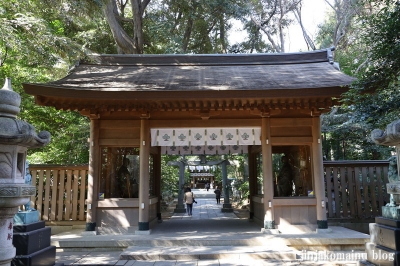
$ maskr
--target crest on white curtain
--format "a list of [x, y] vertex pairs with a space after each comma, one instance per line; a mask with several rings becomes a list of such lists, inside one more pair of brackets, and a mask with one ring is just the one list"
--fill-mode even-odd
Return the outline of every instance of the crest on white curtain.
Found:
[[217, 153], [217, 146], [207, 145], [205, 148], [205, 154], [212, 155], [218, 154]]
[[189, 144], [190, 137], [189, 134], [189, 129], [175, 129], [175, 146], [188, 146]]
[[180, 154], [183, 155], [190, 155], [192, 150], [191, 151], [191, 147], [189, 146], [181, 146], [180, 148], [179, 146], [180, 152]]
[[204, 154], [204, 150], [205, 150], [204, 146], [199, 146], [200, 145], [196, 146], [192, 146], [192, 154]]
[[248, 152], [248, 145], [261, 145], [261, 128], [196, 128], [192, 129], [188, 128], [170, 129], [151, 129], [151, 146], [161, 146], [161, 153], [164, 154], [179, 155], [202, 154], [227, 154], [231, 153], [235, 154], [246, 153]]
[[173, 135], [174, 130], [172, 129], [159, 129], [158, 139], [157, 144], [157, 146], [174, 146], [174, 133]]
[[250, 128], [239, 128], [238, 131], [239, 132], [238, 137], [239, 142], [237, 143], [240, 145], [254, 145], [254, 134], [252, 129]]
[[240, 154], [242, 153], [242, 149], [241, 147], [243, 146], [233, 145], [228, 147], [230, 148], [230, 153], [233, 154]]
[[199, 129], [195, 128], [197, 129], [191, 129], [190, 141], [190, 145], [193, 146], [199, 145], [200, 146], [205, 145], [206, 138], [205, 135], [205, 128]]
[[180, 151], [179, 147], [175, 146], [170, 146], [166, 147], [167, 149], [167, 154], [172, 155], [179, 155], [179, 151]]
[[237, 129], [225, 128], [223, 130], [222, 128], [223, 136], [223, 145], [238, 145], [238, 142]]
[[222, 145], [217, 147], [218, 150], [218, 154], [221, 155], [225, 154], [229, 154], [230, 151], [229, 146]]
[[206, 130], [207, 134], [206, 139], [207, 143], [205, 144], [213, 146], [221, 145], [222, 141], [221, 129], [217, 128], [207, 128]]

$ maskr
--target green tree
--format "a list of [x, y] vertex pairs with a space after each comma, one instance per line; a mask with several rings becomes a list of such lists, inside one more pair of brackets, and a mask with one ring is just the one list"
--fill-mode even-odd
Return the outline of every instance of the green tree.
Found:
[[[337, 34], [331, 34], [329, 29], [337, 29], [338, 21], [339, 15], [331, 16], [327, 23], [320, 27], [319, 43], [326, 42], [334, 44], [338, 39], [335, 60], [339, 62], [343, 71], [358, 78], [349, 92], [345, 94], [341, 106], [336, 108], [329, 114], [323, 116], [323, 132], [326, 137], [324, 142], [324, 153], [327, 159], [387, 159], [390, 155], [390, 149], [378, 146], [371, 142], [370, 133], [375, 127], [383, 128], [392, 121], [398, 118], [399, 103], [398, 68], [398, 57], [394, 56], [399, 53], [398, 42], [399, 22], [398, 3], [376, 0], [378, 1], [360, 1], [352, 9], [357, 10], [351, 18], [351, 22]], [[343, 12], [348, 9], [338, 8]], [[372, 93], [365, 92], [372, 92], [372, 88], [376, 91]], [[355, 1], [350, 1], [355, 5]]]
[[346, 95], [346, 99], [345, 103], [354, 105], [354, 120], [365, 123], [371, 130], [375, 128], [386, 128], [386, 125], [400, 117], [400, 60], [399, 56], [400, 52], [400, 1], [395, 2], [386, 1], [375, 1], [367, 2], [374, 9], [378, 10], [374, 16], [363, 16], [361, 22], [362, 28], [364, 29], [361, 35], [366, 47], [369, 47], [366, 58], [359, 68], [357, 81], [353, 84], [352, 88]]
[[231, 26], [230, 18], [238, 17], [241, 10], [236, 0], [203, 0], [197, 1], [193, 0], [189, 1], [185, 0], [163, 0], [158, 2], [152, 2], [148, 8], [149, 11], [144, 18], [145, 48], [145, 53], [201, 53], [205, 54], [212, 53], [227, 53], [228, 49], [228, 38], [227, 33]]
[[373, 8], [380, 9], [374, 16], [362, 17], [362, 28], [364, 29], [362, 37], [366, 45], [370, 50], [359, 74], [359, 78], [354, 87], [363, 90], [374, 90], [378, 92], [385, 90], [393, 86], [398, 87], [400, 74], [400, 23], [400, 2], [398, 1], [381, 0], [372, 2]]
[[178, 192], [179, 176], [179, 168], [175, 166], [170, 166], [166, 164], [170, 161], [178, 161], [180, 158], [180, 156], [176, 156], [164, 155], [162, 156], [161, 165], [161, 185], [162, 197], [164, 201], [168, 203], [173, 200], [176, 196]]
[[253, 0], [248, 3], [250, 12], [250, 19], [256, 26], [258, 30], [265, 34], [269, 42], [270, 52], [285, 52], [285, 30], [295, 21], [289, 17], [289, 14], [293, 14], [298, 8], [302, 1], [300, 0]]
[[[49, 108], [40, 107], [34, 103], [33, 97], [24, 93], [22, 89], [22, 83], [43, 83], [62, 78], [68, 73], [69, 66], [73, 65], [94, 47], [104, 47], [105, 51], [111, 46], [104, 45], [107, 41], [106, 34], [101, 34], [105, 31], [97, 23], [99, 13], [86, 11], [97, 10], [96, 6], [79, 1], [64, 2], [61, 6], [57, 1], [46, 0], [42, 1], [1, 1], [0, 8], [0, 82], [4, 81], [5, 77], [11, 77], [14, 91], [20, 94], [22, 99], [21, 108], [19, 119], [25, 120], [32, 124], [38, 131], [47, 130], [52, 134], [52, 140], [49, 145], [41, 149], [29, 151], [29, 160], [33, 163], [88, 163], [88, 146], [87, 141], [89, 133], [88, 120], [75, 112], [66, 112]], [[94, 45], [93, 40], [99, 41], [102, 45]]]
[[[117, 46], [118, 53], [133, 54], [142, 54], [143, 52], [144, 39], [143, 28], [143, 19], [145, 10], [151, 0], [101, 0], [101, 7], [110, 28], [113, 37]], [[126, 6], [131, 8], [130, 12], [125, 12]], [[133, 34], [129, 34], [130, 30]]]

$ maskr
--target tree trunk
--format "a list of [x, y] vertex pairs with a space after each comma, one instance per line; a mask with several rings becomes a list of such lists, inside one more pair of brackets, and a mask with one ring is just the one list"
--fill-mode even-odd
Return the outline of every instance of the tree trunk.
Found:
[[308, 34], [304, 26], [302, 21], [301, 10], [301, 6], [298, 6], [293, 12], [297, 21], [299, 24], [302, 30], [303, 36], [306, 43], [308, 47], [312, 49], [312, 50], [316, 50], [315, 44], [314, 43]]
[[116, 17], [117, 12], [117, 8], [115, 0], [105, 0], [103, 7], [103, 12], [106, 18], [109, 25], [115, 41], [117, 45], [118, 51], [121, 51], [126, 54], [131, 54], [136, 53], [135, 44], [131, 37], [127, 34], [120, 24]]
[[133, 40], [135, 44], [136, 52], [134, 53], [139, 54], [143, 54], [143, 42], [144, 44], [143, 35], [143, 25], [142, 27], [143, 18], [142, 18], [144, 10], [142, 6], [141, 0], [131, 0], [133, 17], [134, 23], [134, 36]]
[[188, 46], [191, 34], [192, 33], [193, 23], [194, 22], [192, 16], [189, 16], [187, 23], [187, 24], [184, 35], [182, 47], [183, 53], [186, 53], [187, 51]]
[[223, 14], [221, 14], [219, 19], [220, 21], [220, 34], [221, 52], [223, 53], [227, 53], [227, 47], [225, 39], [226, 39], [225, 34], [225, 25], [224, 18]]
[[285, 42], [283, 29], [282, 22], [286, 14], [286, 6], [283, 5], [282, 0], [279, 2], [280, 8], [280, 15], [278, 29], [279, 29], [280, 45], [280, 49], [278, 52], [284, 53], [285, 51]]

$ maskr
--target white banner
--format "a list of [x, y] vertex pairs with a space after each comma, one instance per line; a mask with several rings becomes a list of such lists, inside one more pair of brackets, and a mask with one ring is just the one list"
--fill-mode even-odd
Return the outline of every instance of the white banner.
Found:
[[223, 154], [229, 154], [230, 148], [229, 150], [229, 146], [222, 145], [217, 147], [218, 153], [218, 154], [222, 155]]
[[206, 138], [205, 135], [205, 128], [199, 129], [195, 128], [197, 129], [191, 129], [190, 142], [190, 146], [197, 146], [197, 145], [201, 146], [205, 145]]
[[183, 155], [190, 155], [191, 153], [191, 147], [189, 146], [181, 146], [180, 148], [179, 146], [180, 152], [180, 154]]
[[241, 146], [235, 145], [231, 145], [233, 146], [229, 146], [230, 150], [230, 153], [233, 154], [241, 154], [242, 152]]
[[192, 146], [192, 154], [204, 154], [204, 146]]
[[151, 131], [151, 146], [161, 146], [161, 153], [174, 155], [207, 154], [211, 155], [218, 154], [227, 154], [231, 153], [235, 154], [248, 152], [248, 145], [261, 145], [261, 128], [194, 128], [195, 129], [184, 128], [174, 129], [166, 128], [159, 129], [153, 128]]
[[179, 151], [180, 151], [179, 147], [175, 146], [168, 146], [167, 149], [167, 154], [172, 155], [179, 155]]
[[173, 129], [159, 129], [159, 133], [157, 139], [157, 146], [173, 146], [174, 144], [174, 142]]
[[224, 128], [223, 130], [222, 128], [223, 136], [223, 145], [238, 145], [237, 130], [237, 129], [228, 128]]
[[189, 129], [175, 129], [175, 146], [188, 146], [189, 144], [189, 138], [190, 140], [189, 133]]
[[151, 146], [158, 146], [160, 145], [157, 145], [158, 137], [159, 130], [157, 129], [151, 129]]
[[254, 135], [254, 145], [261, 145], [261, 128], [255, 128], [253, 129]]
[[254, 136], [253, 132], [251, 128], [240, 128], [238, 129], [239, 135], [238, 134], [239, 143], [237, 144], [242, 145], [253, 145], [254, 143]]
[[221, 129], [217, 128], [208, 128], [206, 129], [207, 135], [206, 139], [207, 143], [205, 144], [210, 145], [220, 145], [222, 144], [222, 140]]
[[205, 154], [210, 155], [218, 154], [217, 153], [217, 146], [212, 146], [209, 145], [205, 146]]

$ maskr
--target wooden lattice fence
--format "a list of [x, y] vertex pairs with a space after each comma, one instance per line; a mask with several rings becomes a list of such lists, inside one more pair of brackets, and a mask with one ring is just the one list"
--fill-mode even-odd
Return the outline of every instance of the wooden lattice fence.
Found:
[[46, 221], [86, 221], [86, 205], [87, 187], [88, 165], [74, 166], [46, 165], [35, 165], [33, 164], [28, 167], [32, 176], [32, 180], [36, 180], [36, 184], [37, 190], [36, 197], [32, 197], [31, 202], [31, 206], [40, 212], [40, 219]]
[[[389, 196], [386, 192], [387, 175], [389, 162], [385, 161], [324, 161], [325, 179], [325, 190], [327, 201], [328, 219], [335, 219], [358, 220], [373, 218], [381, 214], [381, 206], [384, 206], [389, 200]], [[86, 207], [87, 185], [88, 165], [74, 166], [46, 165], [36, 165], [32, 164], [30, 167], [30, 172], [32, 176], [32, 180], [36, 180], [37, 191], [37, 195], [31, 199], [31, 205], [41, 213], [40, 219], [46, 221], [86, 221]]]
[[381, 207], [389, 202], [389, 196], [386, 192], [386, 184], [389, 182], [387, 177], [389, 162], [385, 161], [324, 161], [325, 177], [325, 182], [326, 196], [328, 200], [327, 206], [328, 212], [328, 218], [335, 218], [361, 220], [375, 217], [381, 215]]

